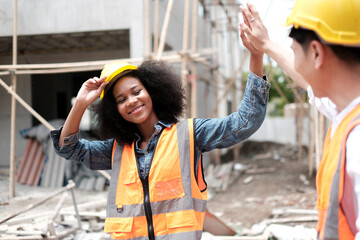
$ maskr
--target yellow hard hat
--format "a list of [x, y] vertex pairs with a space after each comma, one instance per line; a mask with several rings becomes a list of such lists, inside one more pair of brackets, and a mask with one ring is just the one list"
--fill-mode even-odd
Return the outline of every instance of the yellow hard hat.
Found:
[[101, 93], [100, 95], [100, 99], [104, 99], [103, 98], [106, 92], [116, 81], [118, 79], [122, 76], [129, 72], [137, 69], [137, 66], [135, 66], [125, 62], [112, 62], [105, 65], [101, 73], [100, 78], [107, 76], [106, 80], [105, 81], [109, 82]]
[[287, 18], [286, 25], [292, 25], [296, 28], [300, 27], [314, 31], [326, 42], [334, 44], [347, 45], [356, 45], [360, 46], [360, 0], [296, 0], [290, 16]]

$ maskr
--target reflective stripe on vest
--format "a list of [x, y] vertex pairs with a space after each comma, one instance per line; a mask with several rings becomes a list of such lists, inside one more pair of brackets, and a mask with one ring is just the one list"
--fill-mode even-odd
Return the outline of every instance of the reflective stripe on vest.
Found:
[[[207, 200], [207, 191], [202, 193], [197, 186], [194, 173], [194, 152], [193, 119], [188, 119], [175, 124], [170, 128], [165, 128], [160, 137], [154, 155], [149, 174], [149, 182], [150, 198], [153, 222], [156, 239], [185, 239], [189, 240], [201, 238], [202, 229]], [[147, 223], [144, 210], [142, 185], [138, 174], [136, 162], [134, 144], [122, 146], [115, 144], [113, 154], [113, 163], [108, 200], [107, 215], [104, 231], [112, 233], [112, 238], [117, 239], [147, 239]]]
[[[360, 124], [360, 106], [358, 106], [343, 120], [344, 124], [337, 129], [338, 134], [334, 134], [333, 138], [337, 138], [341, 137], [340, 139], [336, 139], [335, 143], [338, 144], [338, 149], [336, 150], [339, 154], [330, 151], [325, 153], [325, 148], [331, 147], [330, 141], [334, 140], [327, 137], [324, 148], [325, 158], [321, 161], [336, 161], [336, 170], [333, 175], [330, 188], [329, 199], [328, 205], [326, 211], [323, 206], [319, 211], [319, 219], [318, 230], [320, 233], [319, 239], [354, 239], [355, 231], [356, 229], [355, 222], [349, 222], [349, 218], [346, 218], [342, 206], [345, 176], [346, 172], [346, 140], [349, 134], [354, 127]], [[327, 173], [322, 169], [326, 168], [324, 163], [319, 168], [323, 175]], [[328, 168], [326, 172], [330, 172]], [[327, 133], [329, 134], [331, 130]]]

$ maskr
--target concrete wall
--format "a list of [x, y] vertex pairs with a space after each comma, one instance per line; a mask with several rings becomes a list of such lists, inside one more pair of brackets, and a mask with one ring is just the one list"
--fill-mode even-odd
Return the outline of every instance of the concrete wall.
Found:
[[[130, 29], [130, 36], [131, 42], [130, 46], [131, 57], [142, 57], [144, 53], [144, 41], [145, 43], [144, 28], [145, 21], [144, 14], [144, 5], [142, 0], [75, 0], [18, 0], [18, 35], [28, 35], [64, 33], [98, 31], [124, 29]], [[174, 1], [166, 41], [174, 49], [182, 49], [182, 32], [184, 9], [184, 1]], [[0, 30], [0, 36], [12, 36], [13, 32], [13, 1], [5, 0], [0, 0], [0, 24], [2, 27]], [[161, 32], [162, 24], [166, 10], [168, 1], [160, 1], [160, 14], [159, 19]], [[149, 1], [151, 13], [150, 16], [150, 27], [152, 33], [154, 25], [153, 22], [154, 1]], [[202, 24], [198, 24], [199, 31], [201, 32]], [[192, 3], [189, 8], [192, 9]], [[201, 40], [201, 35], [198, 39]]]
[[[139, 6], [138, 1], [127, 0], [115, 1], [89, 0], [85, 1], [81, 0], [54, 0], [50, 1], [44, 0], [18, 0], [18, 31], [19, 35], [30, 35], [54, 33], [82, 32], [117, 29], [127, 29], [131, 24], [131, 20], [139, 15], [133, 14]], [[1, 14], [0, 23], [3, 27], [0, 30], [0, 36], [12, 36], [13, 12], [13, 1], [5, 0], [0, 0]]]
[[[144, 32], [144, 8], [142, 0], [54, 0], [18, 0], [18, 35], [36, 35], [66, 33], [116, 30], [121, 29], [129, 29], [130, 39], [129, 49], [97, 52], [67, 53], [28, 55], [18, 55], [18, 63], [26, 64], [70, 62], [125, 58], [132, 57], [136, 58], [144, 56], [144, 45], [145, 41]], [[10, 144], [9, 146], [10, 132], [11, 96], [0, 86], [0, 150], [1, 154], [0, 161], [0, 167], [9, 166]], [[174, 1], [173, 7], [168, 29], [166, 44], [175, 50], [182, 50], [182, 45], [184, 1]], [[16, 140], [15, 153], [17, 160], [21, 158], [27, 143], [18, 132], [32, 126], [32, 115], [17, 103], [16, 120]], [[8, 37], [13, 35], [13, 20], [14, 10], [13, 1], [5, 0], [0, 0], [0, 37]], [[28, 104], [32, 105], [32, 75], [19, 75], [17, 82], [17, 92]], [[160, 35], [168, 1], [160, 1], [159, 33]], [[153, 17], [154, 1], [149, 1], [151, 10], [150, 19], [150, 32], [154, 30]], [[0, 57], [0, 64], [11, 64], [13, 58], [9, 57]], [[10, 76], [0, 76], [10, 86]], [[202, 34], [198, 34], [199, 43], [197, 47], [201, 47]], [[199, 20], [198, 30], [202, 31], [201, 21]], [[47, 99], [46, 104], [50, 105], [55, 103]], [[49, 82], [58, 80], [49, 78]], [[54, 84], [48, 83], [49, 88]], [[190, 17], [192, 16], [190, 9]], [[189, 48], [191, 43], [189, 40]]]
[[[10, 152], [10, 143], [11, 109], [11, 97], [3, 87], [0, 87], [0, 103], [1, 101], [0, 110], [0, 153], [1, 151], [0, 160], [0, 167], [5, 166], [9, 166]], [[24, 151], [27, 141], [22, 138], [19, 133], [20, 130], [24, 129], [25, 126], [30, 128], [31, 124], [31, 119], [28, 112], [22, 107], [17, 104], [16, 111], [16, 132], [15, 139], [16, 143], [15, 150], [16, 158], [18, 159], [22, 156], [22, 152]], [[31, 97], [29, 89], [30, 89], [30, 78], [27, 74], [27, 76], [19, 76], [17, 83], [17, 91], [26, 102], [30, 102]], [[1, 79], [5, 81], [7, 85], [11, 85], [10, 77], [7, 76], [3, 77], [2, 75]]]
[[[258, 131], [254, 135], [250, 137], [250, 140], [257, 141], [270, 141], [283, 144], [287, 144], [296, 145], [297, 143], [297, 133], [295, 119], [294, 117], [266, 117], [262, 125]], [[309, 125], [308, 118], [304, 118], [303, 125], [303, 136], [302, 140], [304, 145], [308, 145], [309, 141], [308, 133], [308, 129]]]

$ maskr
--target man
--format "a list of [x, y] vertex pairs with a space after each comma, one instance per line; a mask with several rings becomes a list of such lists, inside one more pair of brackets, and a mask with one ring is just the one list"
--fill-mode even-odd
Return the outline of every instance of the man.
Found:
[[332, 122], [325, 140], [322, 158], [317, 175], [317, 188], [318, 196], [317, 207], [319, 214], [317, 227], [319, 239], [360, 239], [360, 150], [358, 146], [360, 139], [360, 0], [296, 0], [291, 14], [287, 20], [287, 25], [293, 25], [289, 35], [293, 38], [292, 49], [295, 54], [288, 53], [270, 40], [266, 29], [253, 5], [248, 4], [248, 8], [242, 7], [244, 22], [240, 24], [241, 36], [244, 45], [265, 53], [274, 59], [292, 78], [295, 82], [308, 91], [310, 102], [329, 118]]

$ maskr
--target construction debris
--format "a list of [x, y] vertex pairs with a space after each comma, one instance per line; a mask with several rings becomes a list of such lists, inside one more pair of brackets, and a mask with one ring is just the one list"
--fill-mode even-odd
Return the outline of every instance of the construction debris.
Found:
[[[105, 191], [96, 197], [99, 199], [78, 204], [75, 200], [74, 188], [75, 184], [70, 180], [68, 185], [52, 193], [46, 193], [44, 197], [40, 197], [28, 205], [0, 220], [0, 240], [11, 239], [64, 239], [70, 240], [75, 239], [95, 239], [93, 240], [109, 239], [109, 235], [103, 232], [106, 210], [105, 212], [107, 202]], [[16, 205], [22, 205], [22, 202], [27, 202], [28, 198], [20, 198], [16, 199], [12, 199], [12, 203]], [[78, 197], [80, 195], [82, 200], [86, 199], [90, 200], [89, 192], [82, 193], [77, 192]], [[71, 204], [69, 204], [69, 196], [71, 196]], [[36, 208], [43, 210], [32, 211]], [[44, 207], [51, 210], [44, 211]], [[58, 203], [53, 203], [55, 199]], [[15, 201], [19, 202], [16, 204]]]
[[233, 237], [225, 236], [215, 236], [207, 232], [203, 234], [202, 240], [267, 240], [271, 239], [284, 240], [316, 240], [317, 233], [314, 228], [307, 228], [301, 225], [293, 226], [295, 227], [277, 224], [272, 224], [267, 227], [261, 235], [253, 236], [231, 236]]
[[[103, 191], [108, 183], [109, 175], [105, 172], [93, 171], [88, 169], [82, 165], [64, 159], [56, 154], [50, 137], [48, 128], [41, 124], [34, 127], [22, 130], [21, 133], [22, 137], [28, 139], [28, 143], [20, 163], [17, 173], [17, 182], [20, 183], [35, 186], [39, 185], [43, 187], [54, 188], [61, 188], [68, 179], [74, 179], [76, 186], [80, 189], [91, 191]], [[57, 119], [49, 122], [53, 126], [59, 128], [65, 121], [61, 119]], [[89, 138], [85, 132], [80, 132], [81, 136]]]
[[[65, 237], [75, 232], [79, 229], [81, 229], [81, 223], [80, 219], [73, 189], [75, 186], [74, 182], [70, 180], [68, 185], [43, 198], [42, 198], [31, 204], [0, 220], [0, 225], [19, 215], [24, 213], [43, 204], [49, 200], [61, 194], [62, 195], [53, 213], [47, 216], [47, 220], [42, 219], [42, 226], [40, 229], [35, 226], [37, 225], [29, 225], [35, 227], [30, 227], [24, 223], [20, 223], [20, 225], [11, 227], [5, 226], [2, 230], [0, 237], [1, 240], [4, 239], [45, 239], [43, 238], [52, 239], [58, 239], [62, 237]], [[60, 225], [55, 222], [56, 218], [58, 217], [59, 211], [64, 201], [68, 191], [70, 191], [72, 196], [73, 205], [75, 212], [75, 216], [76, 222], [72, 225]], [[60, 232], [58, 226], [62, 226]], [[36, 220], [33, 217], [32, 220]]]

